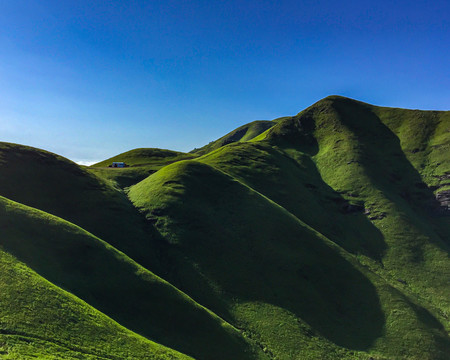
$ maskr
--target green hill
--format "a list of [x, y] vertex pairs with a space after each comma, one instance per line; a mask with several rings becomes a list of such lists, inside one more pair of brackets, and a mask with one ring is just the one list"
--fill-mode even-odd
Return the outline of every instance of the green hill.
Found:
[[97, 236], [128, 255], [141, 264], [156, 266], [157, 261], [154, 243], [158, 243], [159, 233], [137, 213], [125, 194], [112, 183], [93, 174], [89, 170], [74, 163], [60, 156], [38, 149], [15, 144], [0, 143], [0, 195], [12, 200], [57, 216], [77, 225]]
[[[449, 211], [437, 201], [431, 184], [450, 173], [450, 157], [441, 150], [448, 147], [450, 140], [450, 118], [448, 112], [423, 112], [380, 108], [340, 97], [329, 97], [301, 113], [289, 122], [281, 123], [267, 134], [266, 140], [272, 145], [276, 144], [293, 156], [302, 151], [310, 155], [316, 165], [323, 180], [335, 191], [362, 204], [367, 217], [381, 234], [387, 247], [382, 258], [382, 269], [395, 278], [405, 279], [409, 290], [416, 292], [418, 296], [427, 298], [435, 304], [443, 314], [448, 314], [450, 309], [446, 300], [450, 295], [448, 283], [448, 253], [450, 244], [448, 235]], [[420, 133], [413, 142], [410, 138], [412, 133]], [[400, 139], [385, 123], [398, 131]], [[408, 151], [411, 146], [419, 151]], [[392, 112], [397, 113], [396, 117], [391, 116]], [[437, 134], [433, 129], [441, 129]]]
[[0, 255], [0, 284], [2, 291], [0, 306], [0, 358], [5, 359], [108, 359], [192, 359], [186, 356], [164, 347], [128, 330], [78, 298], [49, 282], [14, 257], [1, 250]]
[[[36, 210], [0, 197], [0, 227], [2, 231], [0, 242], [0, 284], [1, 290], [0, 313], [0, 354], [2, 359], [29, 359], [34, 358], [57, 359], [124, 359], [188, 359], [188, 357], [166, 348], [130, 331], [71, 293], [62, 289], [78, 290], [88, 298], [95, 298], [103, 290], [108, 288], [105, 283], [93, 288], [93, 284], [100, 285], [100, 280], [105, 281], [108, 277], [101, 273], [103, 267], [109, 264], [103, 260], [104, 265], [97, 263], [91, 254], [103, 248], [106, 254], [108, 247], [81, 229], [63, 220]], [[117, 252], [109, 257], [116, 256], [117, 263], [125, 256]], [[90, 284], [82, 282], [88, 278], [94, 281]], [[109, 295], [111, 301], [115, 294], [102, 294], [102, 296]], [[57, 284], [48, 281], [48, 279], [55, 280]]]
[[130, 259], [109, 245], [78, 227], [61, 219], [38, 210], [27, 207], [0, 197], [0, 228], [4, 229], [0, 243], [4, 250], [13, 255], [48, 280], [69, 291], [126, 327], [148, 338], [200, 358], [230, 359], [243, 353], [248, 346], [237, 330], [163, 280]]
[[[0, 351], [11, 358], [140, 358], [183, 358], [183, 354], [198, 359], [274, 359], [446, 360], [450, 351], [450, 277], [450, 112], [410, 110], [379, 107], [332, 95], [293, 116], [247, 124], [189, 154], [156, 149], [134, 149], [88, 168], [79, 166], [53, 153], [14, 144], [0, 143], [0, 207], [0, 250], [2, 271], [0, 309]], [[123, 169], [106, 168], [111, 161], [123, 161], [131, 166]], [[18, 307], [17, 298], [27, 306]]]
[[192, 158], [193, 156], [185, 153], [162, 149], [154, 148], [139, 148], [137, 149], [131, 150], [120, 154], [93, 165], [91, 167], [106, 167], [112, 164], [112, 162], [124, 162], [128, 165], [134, 167], [134, 166], [153, 165], [166, 165], [172, 162], [184, 159]]
[[[238, 178], [272, 199], [352, 253], [363, 255], [374, 268], [395, 279], [404, 279], [408, 284], [408, 289], [421, 297], [429, 297], [443, 314], [448, 314], [450, 309], [446, 300], [450, 295], [447, 275], [450, 271], [447, 259], [449, 246], [447, 210], [439, 204], [431, 188], [424, 181], [436, 182], [450, 172], [450, 158], [440, 150], [449, 144], [450, 136], [439, 136], [440, 142], [432, 138], [421, 140], [433, 143], [434, 147], [425, 154], [403, 150], [399, 139], [375, 114], [390, 113], [391, 109], [379, 108], [340, 97], [330, 97], [314, 105], [297, 116], [284, 120], [266, 133], [265, 141], [225, 147], [204, 157], [204, 161]], [[422, 127], [429, 128], [423, 121], [437, 122], [442, 129], [450, 129], [449, 112], [421, 112]], [[408, 161], [407, 156], [437, 158], [439, 162], [426, 161], [428, 167], [423, 167], [421, 173]], [[416, 111], [402, 110], [403, 116], [397, 119], [407, 123], [403, 127], [413, 128]], [[443, 180], [437, 191], [446, 185]], [[335, 220], [330, 223], [330, 216]]]
[[202, 155], [221, 147], [234, 142], [239, 142], [248, 141], [256, 137], [268, 129], [274, 126], [279, 119], [276, 119], [272, 121], [267, 121], [261, 120], [252, 122], [244, 125], [238, 128], [218, 139], [200, 148], [192, 150], [191, 153], [197, 155]]
[[[170, 165], [130, 189], [130, 197], [156, 224], [162, 234], [183, 257], [192, 263], [190, 272], [182, 265], [178, 274], [170, 281], [188, 284], [197, 282], [191, 278], [205, 278], [210, 288], [185, 290], [210, 308], [220, 313], [213, 302], [202, 296], [202, 292], [213, 291], [222, 299], [226, 299], [228, 313], [223, 315], [229, 322], [247, 330], [273, 358], [352, 358], [359, 350], [394, 358], [403, 354], [411, 358], [445, 359], [450, 344], [442, 324], [428, 311], [417, 304], [416, 299], [406, 296], [361, 264], [358, 260], [274, 202], [235, 179], [209, 166], [190, 161]], [[418, 343], [427, 344], [422, 350]]]
[[[89, 171], [103, 178], [111, 181], [117, 186], [121, 188], [125, 188], [135, 184], [158, 170], [164, 166], [180, 160], [195, 158], [195, 155], [169, 150], [153, 148], [139, 148], [131, 150], [95, 164], [88, 168]], [[125, 162], [128, 167], [122, 168], [112, 168], [108, 167], [114, 162]]]

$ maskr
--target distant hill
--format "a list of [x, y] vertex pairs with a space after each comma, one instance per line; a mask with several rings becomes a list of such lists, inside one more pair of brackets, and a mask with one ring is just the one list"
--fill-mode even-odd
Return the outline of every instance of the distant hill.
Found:
[[[131, 150], [90, 166], [89, 171], [101, 177], [112, 181], [119, 187], [124, 188], [133, 185], [149, 176], [164, 166], [180, 160], [194, 158], [195, 155], [168, 150], [153, 148], [140, 148]], [[124, 162], [128, 166], [124, 168], [108, 168], [114, 162]]]
[[[413, 110], [379, 107], [338, 96], [329, 96], [294, 116], [250, 123], [188, 154], [150, 148], [132, 150], [87, 168], [52, 153], [15, 144], [0, 143], [0, 290], [3, 295], [0, 299], [0, 357], [14, 358], [159, 359], [272, 359], [447, 360], [450, 353], [450, 112]], [[107, 168], [112, 161], [124, 161], [131, 167], [120, 169]]]
[[218, 148], [234, 142], [241, 142], [248, 141], [256, 137], [268, 129], [275, 125], [277, 120], [269, 121], [259, 120], [244, 125], [238, 128], [218, 139], [200, 148], [191, 151], [192, 154], [201, 155], [205, 154], [214, 150]]
[[92, 165], [92, 167], [103, 167], [108, 166], [112, 164], [112, 162], [119, 161], [124, 162], [130, 166], [157, 165], [157, 164], [166, 165], [171, 162], [192, 158], [193, 156], [185, 153], [162, 149], [154, 148], [140, 148], [132, 150], [120, 154], [108, 159]]

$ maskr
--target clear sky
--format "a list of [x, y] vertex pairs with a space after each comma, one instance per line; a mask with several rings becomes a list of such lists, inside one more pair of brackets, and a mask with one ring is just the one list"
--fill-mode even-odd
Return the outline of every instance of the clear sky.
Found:
[[450, 1], [412, 0], [385, 1], [273, 0], [206, 1], [24, 0], [0, 0], [0, 140], [40, 147], [78, 161], [96, 161], [138, 147], [157, 147], [185, 151], [201, 146], [250, 121], [292, 115], [328, 95], [337, 94], [378, 105], [412, 108], [450, 110]]

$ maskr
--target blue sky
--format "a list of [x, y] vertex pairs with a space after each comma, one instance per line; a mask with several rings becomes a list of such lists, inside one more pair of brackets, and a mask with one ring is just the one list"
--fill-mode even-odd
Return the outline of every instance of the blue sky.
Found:
[[156, 147], [187, 151], [205, 144], [247, 122], [295, 114], [327, 95], [338, 94], [378, 105], [426, 109], [450, 110], [450, 1], [265, 1], [131, 1], [0, 0], [0, 140], [40, 147], [78, 161], [97, 161], [136, 147]]

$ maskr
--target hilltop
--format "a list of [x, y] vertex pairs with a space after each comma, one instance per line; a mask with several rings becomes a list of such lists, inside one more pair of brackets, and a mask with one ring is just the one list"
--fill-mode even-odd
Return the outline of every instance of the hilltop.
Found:
[[273, 127], [278, 119], [272, 121], [258, 120], [241, 126], [220, 138], [200, 148], [192, 150], [191, 153], [198, 155], [203, 155], [214, 150], [231, 143], [236, 142], [244, 142], [253, 139], [269, 128]]
[[[0, 143], [0, 256], [2, 269], [0, 311], [0, 350], [5, 358], [99, 358], [283, 359], [446, 360], [450, 351], [450, 155], [450, 112], [379, 107], [338, 96], [328, 96], [295, 115], [268, 121], [253, 121], [190, 153], [148, 148], [128, 151], [87, 168], [43, 150], [7, 143]], [[125, 161], [130, 167], [117, 169], [107, 167], [113, 161]]]

